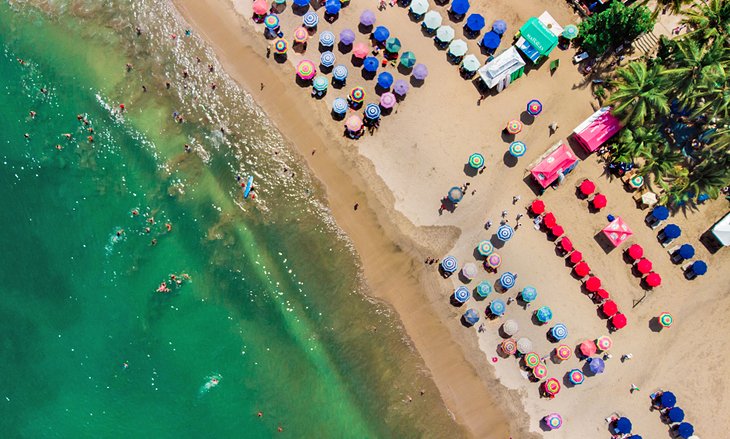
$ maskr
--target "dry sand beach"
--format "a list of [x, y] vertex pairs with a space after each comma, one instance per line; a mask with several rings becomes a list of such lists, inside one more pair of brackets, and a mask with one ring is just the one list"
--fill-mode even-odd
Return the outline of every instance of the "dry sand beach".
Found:
[[[350, 64], [350, 55], [335, 54], [351, 69], [347, 87], [341, 90], [330, 89], [325, 99], [315, 100], [294, 81], [294, 67], [300, 58], [319, 59], [315, 35], [304, 55], [291, 52], [285, 64], [267, 58], [263, 25], [252, 23], [250, 0], [173, 0], [193, 29], [211, 44], [227, 72], [255, 97], [325, 186], [333, 215], [357, 248], [372, 295], [389, 303], [399, 314], [405, 330], [428, 367], [448, 410], [475, 438], [527, 438], [543, 432], [539, 419], [554, 411], [564, 416], [563, 428], [543, 434], [555, 438], [610, 437], [605, 418], [617, 412], [632, 419], [635, 433], [652, 438], [670, 437], [668, 426], [650, 408], [649, 395], [658, 389], [671, 389], [701, 438], [720, 438], [730, 425], [722, 410], [730, 401], [724, 366], [730, 342], [726, 336], [730, 306], [726, 249], [711, 256], [699, 242], [699, 236], [728, 210], [725, 200], [709, 203], [696, 212], [679, 212], [670, 220], [683, 228], [682, 242], [691, 242], [710, 267], [707, 275], [688, 282], [656, 239], [656, 232], [643, 223], [646, 212], [638, 209], [619, 181], [610, 181], [596, 155], [586, 157], [558, 190], [548, 189], [542, 198], [628, 318], [629, 326], [613, 334], [613, 358], [606, 361], [606, 371], [573, 388], [564, 387], [554, 400], [539, 397], [538, 384], [528, 380], [515, 358], [498, 357], [500, 320], [486, 321], [484, 332], [462, 326], [460, 316], [469, 306], [482, 312], [494, 296], [506, 299], [531, 284], [540, 292], [533, 308], [524, 309], [513, 301], [504, 316], [520, 323], [519, 336], [529, 337], [542, 357], [556, 346], [544, 336], [551, 325], [537, 326], [531, 320], [532, 310], [549, 304], [557, 321], [566, 324], [570, 332], [565, 342], [572, 346], [608, 333], [607, 324], [544, 233], [533, 228], [529, 217], [500, 251], [503, 258], [501, 270], [519, 274], [515, 288], [457, 308], [448, 303], [451, 293], [461, 283], [456, 275], [443, 280], [435, 266], [422, 263], [425, 258], [452, 254], [461, 262], [475, 262], [475, 244], [491, 237], [505, 208], [511, 225], [536, 196], [527, 182], [525, 167], [595, 111], [588, 80], [570, 63], [574, 50], [552, 52], [551, 59], [561, 59], [561, 67], [551, 76], [547, 64], [532, 69], [499, 95], [490, 95], [478, 106], [479, 93], [471, 82], [461, 79], [456, 68], [399, 6], [376, 12], [378, 23], [389, 27], [431, 72], [422, 86], [413, 88], [392, 114], [384, 116], [378, 131], [355, 142], [342, 137], [342, 124], [330, 116], [331, 101], [359, 84], [373, 97], [373, 81], [365, 81]], [[622, 255], [627, 245], [606, 252], [594, 237], [605, 226], [607, 212], [623, 218], [635, 232], [628, 242], [641, 244], [664, 282], [633, 309], [631, 305], [645, 294]], [[529, 18], [547, 10], [563, 25], [577, 21], [565, 2], [540, 0], [531, 2], [475, 2], [470, 11], [483, 13], [488, 23], [503, 18], [510, 26], [499, 49], [507, 48], [513, 33]], [[527, 153], [515, 166], [504, 160], [509, 143], [500, 134], [507, 120], [518, 117], [532, 97], [542, 100], [544, 111], [516, 137], [527, 144]], [[332, 25], [320, 18], [319, 30], [355, 29], [362, 9], [378, 10], [375, 0], [348, 5]], [[575, 185], [589, 177], [608, 198], [608, 208], [593, 214], [575, 194]], [[453, 213], [438, 211], [448, 188], [470, 182], [463, 201]], [[567, 371], [584, 365], [574, 357], [560, 364], [547, 360], [548, 375], [562, 381]], [[486, 172], [475, 176], [466, 175], [463, 168], [472, 151], [486, 156]], [[649, 322], [663, 311], [673, 313], [675, 325], [658, 333]], [[288, 9], [280, 15], [287, 36], [302, 21]], [[495, 282], [499, 276], [481, 271], [469, 289], [485, 278]], [[470, 52], [479, 54], [475, 40], [469, 40]], [[558, 131], [551, 135], [547, 125], [558, 122]], [[633, 359], [622, 363], [620, 355], [632, 353]], [[483, 225], [490, 218], [495, 225], [488, 232]], [[630, 393], [632, 383], [641, 390]], [[358, 41], [367, 41], [357, 30]], [[513, 205], [515, 194], [522, 198]]]

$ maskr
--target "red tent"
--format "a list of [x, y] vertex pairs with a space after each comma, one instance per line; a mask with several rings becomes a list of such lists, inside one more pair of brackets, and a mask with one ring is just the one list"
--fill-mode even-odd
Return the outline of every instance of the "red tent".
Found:
[[546, 227], [550, 228], [553, 227], [556, 223], [556, 219], [553, 213], [549, 212], [544, 215], [543, 219], [543, 223]]
[[584, 277], [590, 273], [590, 268], [587, 263], [583, 262], [579, 262], [574, 268], [575, 273], [580, 277]]
[[651, 261], [645, 258], [641, 258], [637, 263], [636, 266], [638, 271], [642, 274], [646, 274], [650, 272], [651, 272], [653, 265]]
[[535, 180], [539, 183], [542, 188], [546, 188], [572, 170], [577, 164], [579, 160], [568, 146], [561, 142], [550, 150], [548, 154], [537, 164], [533, 167], [530, 171]]
[[595, 292], [599, 290], [601, 286], [601, 281], [598, 277], [592, 276], [585, 282], [585, 286], [587, 290], [591, 292]]
[[555, 237], [559, 237], [563, 235], [564, 234], [564, 230], [562, 226], [556, 224], [556, 225], [551, 228], [551, 232]]
[[622, 128], [619, 119], [611, 114], [611, 107], [604, 107], [599, 109], [574, 129], [573, 134], [573, 138], [589, 153], [596, 151], [600, 146], [604, 144]]
[[583, 257], [583, 256], [581, 252], [577, 250], [575, 250], [570, 254], [569, 261], [573, 264], [577, 264], [582, 261]]
[[634, 244], [629, 247], [628, 251], [628, 255], [634, 260], [640, 259], [643, 255], [644, 250], [641, 246], [637, 244]]
[[573, 249], [573, 245], [569, 238], [565, 236], [560, 240], [559, 244], [564, 251], [570, 251]]
[[618, 311], [618, 308], [616, 303], [612, 300], [607, 301], [601, 305], [601, 312], [608, 317], [614, 316]]
[[587, 179], [586, 179], [580, 184], [579, 188], [580, 192], [584, 195], [587, 196], [593, 193], [596, 189], [595, 184], [591, 181]]
[[659, 274], [658, 274], [654, 272], [650, 272], [645, 278], [645, 280], [648, 286], [653, 287], [657, 287], [661, 285], [662, 280]]
[[608, 292], [604, 289], [599, 289], [595, 294], [597, 297], [603, 300], [605, 300], [609, 299], [610, 296]]
[[531, 210], [533, 214], [538, 215], [542, 214], [545, 210], [545, 205], [543, 201], [539, 199], [537, 199], [532, 202], [531, 206]]
[[594, 208], [599, 209], [606, 207], [607, 203], [607, 199], [605, 195], [604, 195], [600, 193], [593, 198], [592, 202], [591, 202]]
[[611, 323], [615, 329], [621, 329], [625, 327], [627, 323], [627, 319], [625, 315], [621, 313], [618, 313], [611, 317]]

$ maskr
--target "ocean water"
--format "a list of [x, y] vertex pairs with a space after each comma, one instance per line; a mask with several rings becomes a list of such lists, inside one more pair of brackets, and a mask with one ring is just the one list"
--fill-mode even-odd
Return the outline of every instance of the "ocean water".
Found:
[[[459, 437], [464, 433], [451, 420], [423, 366], [386, 306], [368, 300], [359, 277], [356, 255], [328, 217], [321, 192], [249, 96], [230, 83], [201, 41], [181, 27], [167, 2], [148, 0], [110, 1], [1, 1], [0, 6], [0, 235], [0, 375], [1, 437], [284, 437], [312, 438]], [[236, 176], [256, 175], [258, 201], [243, 200]], [[183, 124], [174, 120], [175, 111], [184, 117]], [[164, 281], [170, 292], [156, 291]]]

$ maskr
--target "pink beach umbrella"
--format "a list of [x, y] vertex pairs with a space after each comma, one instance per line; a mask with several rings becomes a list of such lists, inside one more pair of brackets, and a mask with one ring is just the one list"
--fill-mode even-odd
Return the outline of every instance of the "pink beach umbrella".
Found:
[[388, 109], [392, 108], [395, 106], [396, 102], [396, 98], [394, 94], [390, 92], [387, 92], [382, 94], [380, 100], [380, 104], [383, 108]]
[[303, 27], [298, 27], [300, 28], [295, 29], [293, 33], [293, 39], [295, 43], [306, 43], [307, 40], [309, 35], [308, 34], [307, 30]]
[[268, 13], [269, 7], [266, 1], [267, 0], [257, 0], [253, 3], [252, 8], [253, 6], [253, 12], [257, 15], [262, 16], [260, 15], [265, 15]]
[[589, 357], [593, 355], [597, 352], [597, 348], [593, 340], [587, 340], [583, 342], [582, 342], [580, 346], [580, 350], [583, 355], [587, 357]]
[[354, 56], [361, 59], [366, 58], [370, 50], [368, 46], [364, 43], [360, 42], [354, 44], [353, 51], [353, 56]]
[[563, 421], [561, 415], [557, 413], [553, 413], [549, 415], [548, 415], [544, 418], [544, 422], [548, 427], [551, 430], [557, 429], [561, 427]]
[[358, 116], [357, 115], [353, 115], [349, 117], [345, 123], [346, 128], [350, 131], [353, 132], [358, 132], [361, 128], [362, 130], [363, 124], [362, 119]]
[[309, 80], [313, 78], [316, 74], [316, 68], [313, 62], [309, 60], [305, 59], [298, 64], [297, 69], [297, 74], [301, 79], [305, 80]]

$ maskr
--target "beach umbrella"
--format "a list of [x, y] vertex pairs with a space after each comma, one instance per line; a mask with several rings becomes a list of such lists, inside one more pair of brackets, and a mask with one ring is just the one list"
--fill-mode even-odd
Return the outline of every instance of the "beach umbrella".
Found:
[[[588, 264], [584, 262], [580, 262], [574, 266], [574, 270], [576, 275], [582, 278], [583, 277], [587, 276], [590, 272], [590, 268]], [[572, 257], [576, 252], [575, 252], [570, 256]]]
[[334, 65], [335, 61], [335, 56], [333, 52], [329, 51], [326, 51], [321, 54], [320, 59], [320, 64], [325, 67], [331, 67]]
[[441, 25], [443, 20], [439, 12], [435, 11], [430, 11], [425, 14], [423, 22], [423, 26], [428, 29], [431, 30], [437, 29]]
[[287, 41], [282, 38], [278, 38], [274, 40], [273, 44], [274, 48], [274, 52], [277, 54], [284, 54], [286, 53], [288, 49], [288, 45]]
[[349, 98], [352, 102], [357, 103], [362, 103], [365, 97], [365, 92], [363, 88], [361, 87], [355, 87], [350, 91], [349, 96]]
[[386, 40], [385, 45], [385, 50], [391, 53], [397, 53], [401, 48], [401, 43], [399, 39], [395, 37], [391, 37]]
[[523, 360], [526, 367], [533, 368], [539, 364], [541, 360], [539, 355], [537, 353], [533, 352], [529, 352], [524, 356]]
[[341, 0], [327, 0], [325, 4], [325, 12], [328, 14], [332, 15], [336, 15], [340, 12], [342, 5], [340, 1]]
[[609, 293], [604, 289], [599, 289], [596, 293], [595, 291], [595, 296], [603, 300], [607, 300], [609, 297]]
[[564, 236], [559, 242], [559, 244], [562, 249], [567, 252], [572, 250], [573, 248], [573, 244], [571, 240], [566, 236]]
[[429, 7], [428, 0], [413, 0], [410, 5], [410, 11], [415, 15], [419, 16], [424, 14], [428, 11]]
[[498, 238], [499, 239], [504, 242], [507, 242], [514, 234], [514, 229], [510, 226], [508, 224], [504, 224], [499, 227], [496, 234]]
[[475, 264], [470, 262], [471, 263], [466, 263], [462, 268], [462, 274], [468, 279], [473, 279], [477, 274], [477, 268]]
[[469, 299], [471, 295], [469, 289], [465, 286], [462, 285], [457, 288], [454, 292], [454, 297], [456, 301], [460, 303], [464, 303]]
[[477, 294], [481, 297], [484, 298], [488, 296], [492, 293], [493, 289], [493, 285], [487, 280], [484, 280], [478, 284], [476, 290]]
[[372, 56], [369, 56], [364, 59], [362, 67], [364, 71], [371, 72], [376, 72], [379, 66], [379, 62], [378, 59]]
[[364, 43], [360, 42], [359, 42], [354, 45], [353, 51], [353, 55], [357, 58], [363, 59], [366, 58], [370, 51], [369, 47]]
[[534, 301], [537, 297], [537, 291], [535, 287], [531, 286], [526, 286], [526, 287], [522, 289], [521, 294], [522, 300], [529, 303], [530, 302]]
[[544, 418], [544, 420], [549, 429], [552, 430], [560, 428], [562, 424], [562, 417], [557, 413], [552, 413]]
[[328, 80], [325, 76], [321, 75], [319, 75], [314, 78], [313, 82], [313, 86], [314, 90], [319, 91], [325, 91], [328, 87]]
[[293, 39], [295, 43], [305, 43], [308, 39], [309, 35], [306, 29], [302, 27], [299, 27], [293, 31]]
[[376, 17], [374, 13], [369, 10], [365, 10], [361, 13], [360, 18], [360, 23], [365, 26], [372, 26], [376, 21]]
[[568, 372], [568, 378], [571, 383], [575, 385], [579, 385], [583, 383], [585, 379], [585, 377], [583, 373], [578, 369], [573, 369]]
[[557, 224], [550, 228], [551, 235], [552, 234], [555, 238], [562, 236], [564, 233], [564, 228], [561, 226]]
[[598, 193], [593, 199], [591, 202], [594, 208], [599, 209], [606, 207], [607, 203], [607, 199], [605, 195]]
[[254, 14], [261, 16], [266, 15], [269, 9], [268, 3], [264, 0], [256, 0], [253, 4], [252, 6]]
[[538, 321], [542, 323], [546, 323], [550, 321], [552, 319], [553, 315], [552, 310], [547, 306], [543, 306], [536, 310], [535, 314]]
[[405, 95], [409, 90], [410, 86], [409, 87], [408, 82], [402, 79], [397, 79], [399, 80], [396, 80], [393, 86], [393, 92], [398, 95], [401, 96]]
[[661, 326], [667, 328], [671, 326], [673, 322], [673, 318], [671, 314], [667, 312], [662, 312], [658, 317], [658, 321]]
[[469, 308], [463, 315], [464, 320], [469, 324], [472, 325], [476, 324], [480, 319], [479, 315], [476, 310]]
[[521, 354], [525, 354], [531, 351], [532, 349], [532, 343], [529, 338], [523, 337], [517, 340], [517, 349]]
[[632, 423], [627, 417], [621, 417], [615, 421], [614, 431], [618, 434], [629, 434], [632, 429]]
[[515, 334], [519, 331], [519, 326], [517, 322], [514, 320], [510, 319], [506, 321], [505, 321], [502, 326], [502, 331], [509, 336], [513, 336]]
[[470, 14], [466, 21], [466, 28], [473, 32], [477, 32], [482, 30], [485, 26], [485, 21], [484, 17], [480, 14]]
[[334, 113], [339, 114], [344, 114], [347, 112], [348, 106], [347, 101], [343, 98], [337, 98], [333, 101], [332, 108]]
[[545, 227], [550, 228], [556, 225], [556, 219], [553, 213], [552, 212], [548, 212], [544, 215], [543, 219], [543, 223]]
[[698, 276], [703, 275], [707, 272], [707, 265], [704, 261], [698, 260], [693, 263], [690, 267], [691, 271], [696, 275]]
[[597, 352], [597, 348], [593, 340], [586, 340], [580, 344], [579, 348], [581, 352], [584, 356], [589, 357]]
[[379, 26], [377, 27], [376, 27], [372, 34], [373, 39], [378, 42], [382, 42], [381, 43], [385, 41], [389, 38], [390, 34], [389, 30], [385, 27], [383, 26]]
[[391, 73], [387, 72], [382, 72], [378, 75], [377, 82], [378, 86], [379, 86], [384, 89], [389, 89], [392, 85], [394, 81], [393, 75]]
[[376, 120], [380, 118], [381, 112], [381, 111], [378, 105], [373, 103], [369, 103], [366, 107], [364, 113], [366, 118], [372, 120]]
[[656, 287], [660, 286], [662, 281], [661, 277], [658, 273], [652, 272], [645, 277], [645, 281], [647, 285], [653, 288]]
[[526, 110], [530, 115], [535, 116], [539, 115], [542, 111], [543, 107], [540, 101], [536, 99], [532, 99], [532, 100], [528, 102]]
[[412, 74], [415, 79], [420, 81], [425, 80], [425, 79], [428, 75], [428, 70], [425, 64], [416, 64], [414, 68], [413, 67], [413, 72]]
[[510, 272], [506, 272], [501, 275], [500, 280], [500, 284], [504, 289], [508, 289], [514, 286], [516, 278], [514, 274]]
[[301, 79], [305, 80], [309, 80], [313, 78], [316, 74], [316, 68], [313, 62], [309, 60], [305, 59], [300, 61], [297, 67], [297, 74]]
[[405, 51], [401, 56], [399, 61], [402, 66], [408, 69], [412, 68], [416, 63], [416, 57], [414, 53], [410, 51]]
[[328, 31], [325, 31], [320, 34], [319, 41], [322, 46], [327, 47], [331, 47], [334, 45], [335, 41], [335, 36], [332, 32]]
[[643, 186], [644, 182], [644, 177], [643, 177], [639, 175], [634, 175], [629, 181], [629, 186], [635, 189], [641, 188]]
[[345, 45], [350, 45], [354, 43], [356, 37], [354, 32], [350, 29], [344, 29], [339, 33], [340, 42]]
[[451, 3], [451, 7], [450, 9], [452, 13], [459, 16], [463, 15], [467, 13], [470, 7], [469, 0], [455, 0]]
[[569, 40], [571, 40], [578, 36], [579, 32], [579, 30], [577, 26], [573, 24], [569, 24], [563, 28], [563, 31], [561, 35], [565, 38]]
[[293, 0], [293, 4], [300, 7], [309, 6], [309, 0]]
[[677, 407], [672, 407], [667, 413], [667, 419], [672, 423], [676, 423], [681, 422], [684, 420], [685, 416], [684, 412], [681, 408]]
[[286, 0], [274, 0], [274, 3], [277, 4], [285, 4], [286, 2]]
[[551, 335], [554, 339], [559, 341], [564, 339], [568, 336], [568, 332], [567, 328], [564, 324], [560, 323], [552, 327], [550, 331]]
[[601, 279], [595, 276], [591, 276], [586, 280], [585, 285], [586, 289], [590, 292], [596, 292], [601, 286]]
[[655, 193], [651, 192], [645, 192], [645, 193], [641, 195], [641, 200], [642, 204], [648, 206], [646, 207], [650, 207], [656, 205], [658, 201], [657, 195]]
[[501, 350], [506, 354], [508, 355], [512, 355], [516, 353], [517, 351], [517, 346], [516, 342], [512, 339], [508, 339], [503, 341], [500, 345]]
[[447, 256], [441, 261], [441, 265], [442, 269], [446, 272], [452, 273], [456, 271], [458, 267], [458, 263], [456, 258], [452, 256]]
[[436, 40], [442, 43], [449, 43], [454, 39], [455, 33], [454, 29], [450, 26], [446, 25], [442, 25], [437, 29], [435, 37]]
[[[581, 252], [577, 250], [575, 250], [570, 254], [569, 258], [569, 261], [574, 264], [578, 264], [579, 263], [583, 260], [583, 256]], [[585, 269], [587, 269], [586, 275], [590, 270], [590, 268], [586, 262]]]
[[627, 319], [625, 315], [621, 313], [618, 313], [613, 316], [609, 319], [611, 323], [615, 329], [621, 329], [625, 327], [627, 323]]
[[335, 66], [332, 72], [333, 78], [336, 80], [341, 81], [345, 81], [348, 75], [348, 71], [346, 66], [341, 64], [336, 66]]
[[532, 372], [534, 377], [539, 380], [544, 378], [548, 375], [548, 371], [546, 366], [542, 364], [539, 364], [533, 368]]
[[458, 203], [463, 197], [463, 192], [460, 188], [455, 186], [450, 189], [447, 195], [448, 199], [452, 202], [454, 203]]
[[608, 317], [615, 315], [618, 311], [617, 303], [612, 300], [608, 300], [601, 305], [601, 312]]
[[650, 272], [651, 272], [653, 265], [651, 261], [645, 258], [641, 258], [636, 264], [637, 270], [642, 274], [646, 274]]
[[553, 396], [560, 392], [561, 386], [558, 380], [554, 378], [551, 378], [546, 381], [543, 384], [545, 392]]
[[601, 351], [609, 351], [612, 346], [612, 339], [608, 336], [601, 336], [596, 340], [596, 344], [597, 348]]
[[477, 249], [480, 255], [484, 256], [488, 256], [493, 253], [494, 248], [492, 243], [488, 240], [483, 240], [478, 244]]
[[308, 28], [313, 28], [317, 26], [319, 20], [318, 16], [315, 12], [311, 11], [310, 11], [303, 15], [302, 21], [303, 25]]
[[684, 244], [679, 248], [678, 252], [679, 256], [683, 259], [691, 259], [695, 254], [695, 250], [693, 246], [689, 244]]
[[664, 206], [656, 206], [652, 211], [651, 215], [657, 220], [661, 221], [666, 220], [669, 216], [669, 210]]
[[389, 109], [393, 108], [397, 102], [396, 98], [394, 94], [390, 92], [386, 92], [381, 95], [380, 101], [380, 105], [382, 108]]
[[665, 408], [671, 408], [675, 406], [676, 402], [676, 397], [673, 393], [669, 391], [664, 391], [660, 396], [659, 401], [661, 406]]
[[538, 215], [542, 214], [545, 210], [545, 204], [542, 200], [538, 199], [535, 199], [532, 203], [530, 207], [530, 211], [531, 210], [533, 214]]
[[[510, 144], [509, 148], [509, 152], [513, 157], [518, 158], [523, 156], [526, 152], [526, 146], [524, 142], [519, 141], [515, 141]], [[508, 129], [509, 131], [509, 126]]]
[[564, 344], [561, 344], [556, 348], [555, 353], [557, 358], [564, 361], [565, 360], [569, 359], [572, 355], [572, 349], [568, 346]]
[[485, 159], [484, 158], [480, 153], [474, 153], [469, 156], [468, 162], [471, 167], [475, 169], [479, 169], [483, 167]]
[[643, 255], [644, 251], [642, 247], [638, 244], [634, 244], [629, 247], [627, 251], [629, 256], [634, 260], [640, 259]]
[[673, 224], [669, 224], [664, 228], [663, 232], [665, 237], [669, 239], [675, 239], [681, 236], [681, 230], [677, 225]]
[[455, 57], [461, 57], [465, 55], [468, 50], [467, 42], [461, 39], [456, 39], [449, 44], [448, 53]]
[[506, 306], [504, 302], [500, 299], [495, 299], [490, 303], [489, 308], [490, 311], [493, 315], [498, 316], [502, 316], [506, 310]]
[[513, 134], [513, 135], [518, 133], [521, 132], [523, 126], [521, 122], [517, 119], [513, 119], [507, 123], [506, 129], [509, 134]]
[[270, 30], [273, 30], [279, 27], [279, 18], [278, 16], [273, 14], [268, 14], [264, 19], [264, 23], [266, 28]]
[[466, 55], [462, 61], [461, 68], [468, 72], [475, 72], [482, 66], [479, 60], [474, 54]]
[[687, 439], [691, 437], [694, 433], [694, 429], [693, 425], [686, 422], [681, 422], [678, 426], [676, 430], [679, 437]]
[[351, 115], [347, 120], [345, 124], [347, 129], [352, 132], [357, 132], [361, 130], [363, 126], [363, 124], [362, 120], [359, 116], [355, 115]]
[[501, 264], [502, 260], [500, 255], [496, 253], [491, 253], [487, 258], [485, 262], [488, 267], [492, 269], [497, 269]]
[[507, 23], [503, 20], [497, 20], [493, 23], [492, 30], [492, 31], [498, 34], [498, 35], [502, 35], [506, 32], [507, 28]]
[[590, 371], [594, 374], [599, 374], [604, 372], [605, 368], [605, 364], [604, 360], [598, 357], [593, 357], [588, 359], [589, 363], [589, 367]]
[[489, 50], [494, 50], [498, 48], [501, 42], [501, 36], [493, 30], [492, 31], [485, 33], [481, 41], [481, 45], [485, 48]]

